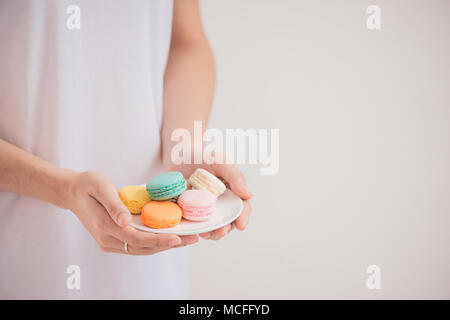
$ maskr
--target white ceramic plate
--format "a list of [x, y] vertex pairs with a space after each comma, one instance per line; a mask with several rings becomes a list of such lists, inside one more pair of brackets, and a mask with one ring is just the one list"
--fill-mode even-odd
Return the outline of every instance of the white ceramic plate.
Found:
[[234, 221], [241, 213], [243, 209], [243, 201], [230, 190], [228, 188], [218, 199], [216, 205], [216, 210], [213, 216], [208, 220], [200, 222], [195, 222], [187, 220], [183, 218], [177, 226], [169, 228], [157, 229], [150, 228], [144, 225], [141, 220], [139, 215], [132, 215], [132, 222], [129, 224], [137, 229], [149, 232], [182, 235], [187, 235], [198, 234], [215, 230], [220, 228]]

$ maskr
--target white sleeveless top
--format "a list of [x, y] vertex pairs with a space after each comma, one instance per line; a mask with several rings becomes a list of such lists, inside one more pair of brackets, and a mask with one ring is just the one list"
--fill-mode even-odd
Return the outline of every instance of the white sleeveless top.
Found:
[[[143, 183], [161, 170], [160, 137], [163, 76], [169, 48], [173, 2], [165, 0], [79, 0], [75, 1], [59, 0], [0, 0], [0, 138], [59, 166], [79, 171], [98, 170], [110, 177], [119, 188], [125, 185]], [[55, 298], [144, 299], [187, 298], [187, 281], [185, 249], [176, 249], [150, 256], [129, 256], [101, 252], [96, 243], [73, 214], [40, 201], [0, 191], [0, 298]], [[81, 290], [67, 288], [68, 277], [67, 268], [72, 265], [80, 266]], [[73, 4], [78, 5], [80, 10], [80, 29], [68, 29], [67, 22], [74, 12], [67, 8]]]

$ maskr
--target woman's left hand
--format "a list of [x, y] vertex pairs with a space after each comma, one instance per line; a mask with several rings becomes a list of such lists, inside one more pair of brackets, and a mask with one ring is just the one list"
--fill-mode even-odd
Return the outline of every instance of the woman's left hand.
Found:
[[248, 189], [244, 175], [241, 172], [237, 167], [231, 164], [211, 163], [213, 164], [189, 165], [179, 165], [171, 168], [171, 170], [176, 170], [182, 172], [186, 179], [198, 168], [202, 168], [210, 172], [223, 180], [227, 186], [238, 196], [242, 199], [244, 204], [242, 212], [238, 218], [233, 222], [216, 230], [200, 234], [203, 239], [218, 240], [222, 238], [236, 227], [239, 230], [245, 230], [248, 223], [251, 212], [251, 206], [250, 201], [252, 194]]

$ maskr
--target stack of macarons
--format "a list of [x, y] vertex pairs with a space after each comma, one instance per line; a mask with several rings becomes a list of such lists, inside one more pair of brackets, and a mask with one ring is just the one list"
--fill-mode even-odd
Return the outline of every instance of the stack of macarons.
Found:
[[122, 188], [119, 192], [119, 197], [132, 214], [141, 214], [141, 219], [144, 225], [156, 229], [174, 227], [184, 218], [193, 221], [204, 221], [210, 218], [214, 214], [217, 197], [225, 192], [226, 187], [221, 180], [211, 173], [198, 167], [188, 180], [193, 189], [188, 190], [188, 184], [182, 174], [176, 171], [167, 172], [159, 175], [149, 180], [145, 186], [129, 186]]

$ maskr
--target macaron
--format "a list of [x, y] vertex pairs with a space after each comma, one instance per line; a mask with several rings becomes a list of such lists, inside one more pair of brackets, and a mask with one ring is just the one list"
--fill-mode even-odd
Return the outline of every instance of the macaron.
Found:
[[119, 190], [119, 197], [124, 204], [132, 214], [137, 214], [141, 213], [142, 208], [149, 202], [151, 201], [151, 198], [147, 192], [145, 187], [136, 185], [131, 185], [133, 186], [128, 186], [124, 187]]
[[204, 189], [209, 191], [217, 197], [224, 193], [226, 189], [226, 187], [223, 182], [214, 175], [206, 170], [198, 167], [190, 177], [188, 181], [194, 189]]
[[204, 221], [209, 219], [214, 214], [215, 210], [216, 200], [216, 196], [210, 192], [202, 189], [203, 190], [188, 190], [181, 195], [178, 199], [177, 203], [182, 208], [182, 214], [184, 218], [193, 221]]
[[155, 177], [148, 181], [146, 185], [146, 189], [152, 200], [167, 200], [178, 196], [186, 190], [187, 184], [183, 176], [180, 172], [175, 171], [171, 171], [159, 175]]
[[151, 201], [144, 206], [141, 213], [141, 220], [143, 224], [149, 227], [156, 229], [168, 228], [176, 226], [180, 222], [182, 218], [182, 211], [180, 207], [176, 204], [170, 201]]

